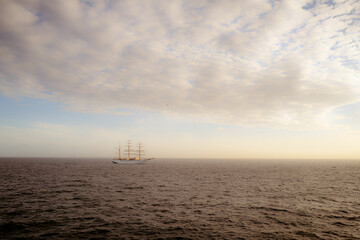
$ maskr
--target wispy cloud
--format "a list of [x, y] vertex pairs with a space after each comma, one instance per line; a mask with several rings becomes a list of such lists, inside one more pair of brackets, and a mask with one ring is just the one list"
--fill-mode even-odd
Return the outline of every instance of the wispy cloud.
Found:
[[212, 121], [269, 126], [309, 126], [323, 120], [322, 116], [334, 108], [360, 101], [359, 82], [360, 39], [359, 24], [360, 5], [358, 1], [214, 1], [9, 1], [0, 1], [0, 91], [7, 96], [38, 97], [64, 103], [68, 108], [75, 111], [116, 113], [116, 109], [133, 109], [204, 117]]

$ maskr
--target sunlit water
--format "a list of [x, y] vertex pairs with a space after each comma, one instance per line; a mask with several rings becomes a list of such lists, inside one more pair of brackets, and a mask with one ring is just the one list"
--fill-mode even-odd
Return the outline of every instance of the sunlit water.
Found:
[[339, 162], [323, 163], [266, 163], [246, 161], [180, 160], [153, 160], [145, 164], [131, 165], [116, 165], [105, 159], [22, 159], [0, 158], [0, 236], [5, 239], [18, 238], [51, 239], [92, 238], [121, 239], [187, 239], [342, 239], [360, 239], [360, 164], [355, 162], [344, 164]]

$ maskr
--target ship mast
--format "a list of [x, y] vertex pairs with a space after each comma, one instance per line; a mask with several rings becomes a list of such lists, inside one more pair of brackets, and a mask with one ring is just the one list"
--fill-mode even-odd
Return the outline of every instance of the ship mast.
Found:
[[128, 154], [127, 160], [130, 160], [131, 150], [130, 151], [131, 147], [131, 143], [129, 139], [127, 145], [127, 156]]
[[141, 160], [141, 155], [143, 155], [142, 152], [143, 154], [144, 150], [142, 150], [143, 144], [142, 146], [141, 142], [139, 142], [138, 147], [138, 160]]
[[[119, 146], [121, 146], [119, 142], [118, 148], [115, 148], [115, 155], [114, 160], [121, 160], [121, 147]], [[119, 155], [118, 156], [118, 157], [115, 156]]]
[[118, 150], [119, 160], [121, 160], [121, 154], [120, 143], [119, 146]]
[[139, 146], [139, 148], [138, 152], [139, 150], [138, 154], [139, 161], [141, 158], [141, 144], [140, 142], [138, 148]]

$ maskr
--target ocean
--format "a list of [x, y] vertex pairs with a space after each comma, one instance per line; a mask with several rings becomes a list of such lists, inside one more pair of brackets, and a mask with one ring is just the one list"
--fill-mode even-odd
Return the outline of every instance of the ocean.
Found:
[[44, 158], [0, 158], [0, 239], [7, 239], [250, 239], [360, 239], [360, 162], [298, 161], [217, 160], [195, 159], [156, 159], [143, 164], [113, 164], [110, 159], [66, 159]]

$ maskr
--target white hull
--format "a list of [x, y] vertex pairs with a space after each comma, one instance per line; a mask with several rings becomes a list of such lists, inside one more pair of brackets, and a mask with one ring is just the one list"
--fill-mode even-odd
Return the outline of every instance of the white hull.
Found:
[[116, 159], [111, 161], [115, 164], [136, 164], [145, 163], [145, 162], [150, 160], [150, 159], [134, 160], [118, 160]]

